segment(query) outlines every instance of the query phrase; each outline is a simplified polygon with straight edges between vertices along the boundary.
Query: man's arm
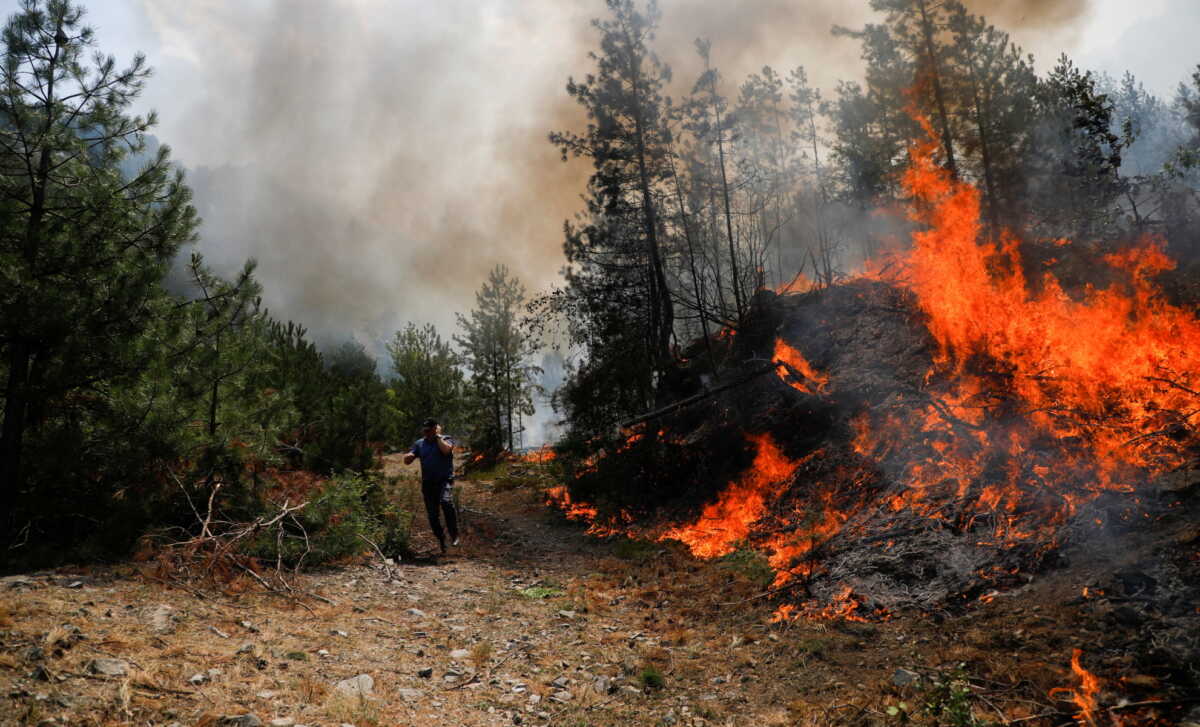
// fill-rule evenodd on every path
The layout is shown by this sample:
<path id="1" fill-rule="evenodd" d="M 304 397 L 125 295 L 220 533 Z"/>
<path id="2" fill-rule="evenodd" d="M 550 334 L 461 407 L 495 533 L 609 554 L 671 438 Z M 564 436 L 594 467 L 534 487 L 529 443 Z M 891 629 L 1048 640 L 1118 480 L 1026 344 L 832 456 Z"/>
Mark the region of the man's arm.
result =
<path id="1" fill-rule="evenodd" d="M 415 443 L 412 448 L 409 452 L 404 455 L 404 463 L 407 465 L 412 463 L 416 459 L 417 455 L 417 447 Z"/>
<path id="2" fill-rule="evenodd" d="M 447 455 L 451 454 L 453 449 L 453 444 L 449 439 L 442 435 L 440 424 L 437 430 L 437 445 L 441 453 Z"/>

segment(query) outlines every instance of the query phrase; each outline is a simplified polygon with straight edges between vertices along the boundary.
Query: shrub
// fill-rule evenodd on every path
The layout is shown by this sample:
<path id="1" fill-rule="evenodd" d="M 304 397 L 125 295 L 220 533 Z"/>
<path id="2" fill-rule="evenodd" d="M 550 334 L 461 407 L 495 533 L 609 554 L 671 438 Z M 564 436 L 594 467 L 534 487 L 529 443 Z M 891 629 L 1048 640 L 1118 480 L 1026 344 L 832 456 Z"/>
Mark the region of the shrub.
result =
<path id="1" fill-rule="evenodd" d="M 411 516 L 390 503 L 378 482 L 371 475 L 345 474 L 330 479 L 313 494 L 306 507 L 293 518 L 284 521 L 282 538 L 275 532 L 264 532 L 247 546 L 247 554 L 274 562 L 278 556 L 288 565 L 319 565 L 359 555 L 378 546 L 388 557 L 407 553 Z"/>

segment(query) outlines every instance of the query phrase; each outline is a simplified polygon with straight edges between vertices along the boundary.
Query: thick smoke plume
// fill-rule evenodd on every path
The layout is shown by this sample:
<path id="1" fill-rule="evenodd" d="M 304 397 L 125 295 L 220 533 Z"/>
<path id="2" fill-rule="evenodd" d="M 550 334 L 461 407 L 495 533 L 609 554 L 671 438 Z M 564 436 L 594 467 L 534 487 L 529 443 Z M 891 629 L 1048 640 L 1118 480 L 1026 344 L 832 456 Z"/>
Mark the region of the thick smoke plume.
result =
<path id="1" fill-rule="evenodd" d="M 580 209 L 586 164 L 563 164 L 545 138 L 549 129 L 578 128 L 584 121 L 562 90 L 568 76 L 586 74 L 594 39 L 588 20 L 604 13 L 602 2 L 469 2 L 425 3 L 366 0 L 349 3 L 266 0 L 256 2 L 142 0 L 147 17 L 164 44 L 165 58 L 153 60 L 178 87 L 153 95 L 165 118 L 161 132 L 188 168 L 204 222 L 200 249 L 219 270 L 232 271 L 247 257 L 257 257 L 267 303 L 278 316 L 297 319 L 327 341 L 352 335 L 372 345 L 409 320 L 434 322 L 448 333 L 455 311 L 467 310 L 487 269 L 500 262 L 514 270 L 532 291 L 555 283 L 561 264 L 561 223 Z M 658 46 L 682 90 L 699 72 L 691 40 L 708 36 L 734 96 L 739 79 L 769 63 L 781 71 L 804 63 L 815 84 L 828 88 L 861 72 L 855 43 L 830 36 L 832 24 L 859 25 L 873 18 L 865 4 L 768 0 L 735 3 L 665 0 Z M 1063 3 L 975 1 L 1002 21 L 1040 27 L 1068 22 L 1084 10 L 1084 0 Z"/>

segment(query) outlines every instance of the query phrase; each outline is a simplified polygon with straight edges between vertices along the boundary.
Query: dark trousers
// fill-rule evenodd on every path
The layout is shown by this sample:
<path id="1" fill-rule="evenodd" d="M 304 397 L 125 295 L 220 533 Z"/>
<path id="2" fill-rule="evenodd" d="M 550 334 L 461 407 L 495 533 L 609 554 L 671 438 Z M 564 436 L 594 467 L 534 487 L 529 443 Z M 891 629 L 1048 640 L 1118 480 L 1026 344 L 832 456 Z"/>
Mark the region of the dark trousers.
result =
<path id="1" fill-rule="evenodd" d="M 445 536 L 439 516 L 439 507 L 446 520 L 446 524 L 452 540 L 458 539 L 457 515 L 452 496 L 452 480 L 422 481 L 422 493 L 431 529 L 444 548 Z"/>

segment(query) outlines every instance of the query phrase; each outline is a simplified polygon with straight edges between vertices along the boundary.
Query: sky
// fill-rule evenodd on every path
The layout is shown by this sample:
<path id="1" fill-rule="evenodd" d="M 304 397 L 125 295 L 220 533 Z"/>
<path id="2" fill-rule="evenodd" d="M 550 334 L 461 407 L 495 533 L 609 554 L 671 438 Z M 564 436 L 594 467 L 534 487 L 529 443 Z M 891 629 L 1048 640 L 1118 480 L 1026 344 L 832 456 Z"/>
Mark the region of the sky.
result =
<path id="1" fill-rule="evenodd" d="M 586 165 L 562 162 L 546 138 L 548 131 L 581 127 L 581 118 L 563 90 L 568 77 L 586 74 L 594 38 L 587 21 L 603 12 L 603 0 L 83 0 L 101 49 L 125 63 L 140 49 L 155 69 L 136 110 L 157 109 L 161 121 L 154 133 L 186 169 L 202 219 L 200 250 L 218 271 L 232 273 L 249 257 L 257 258 L 265 303 L 277 317 L 298 320 L 326 344 L 354 337 L 372 350 L 407 322 L 433 322 L 447 335 L 492 266 L 506 264 L 534 294 L 558 282 L 563 222 L 580 210 Z M 804 64 L 814 84 L 830 92 L 838 80 L 860 77 L 857 43 L 830 35 L 832 24 L 854 27 L 874 19 L 862 0 L 660 0 L 664 17 L 658 45 L 681 87 L 697 75 L 692 38 L 711 37 L 715 62 L 731 84 L 768 63 L 781 72 Z M 1064 50 L 1082 66 L 1119 75 L 1130 69 L 1152 90 L 1166 96 L 1200 59 L 1193 49 L 1200 26 L 1200 0 L 973 0 L 967 4 L 1010 32 L 1044 69 Z M 0 0 L 5 17 L 16 9 L 16 0 Z"/>

